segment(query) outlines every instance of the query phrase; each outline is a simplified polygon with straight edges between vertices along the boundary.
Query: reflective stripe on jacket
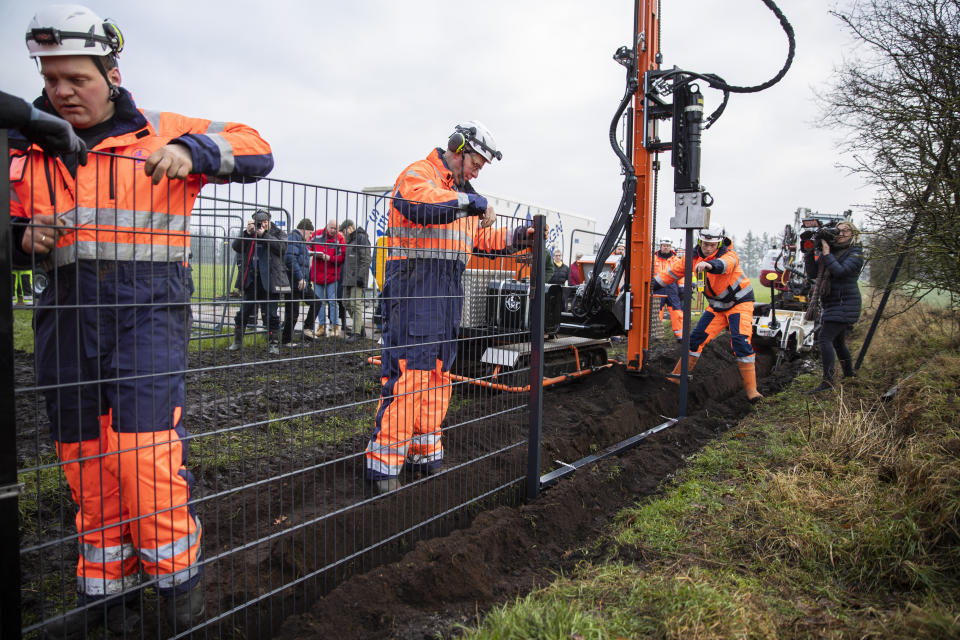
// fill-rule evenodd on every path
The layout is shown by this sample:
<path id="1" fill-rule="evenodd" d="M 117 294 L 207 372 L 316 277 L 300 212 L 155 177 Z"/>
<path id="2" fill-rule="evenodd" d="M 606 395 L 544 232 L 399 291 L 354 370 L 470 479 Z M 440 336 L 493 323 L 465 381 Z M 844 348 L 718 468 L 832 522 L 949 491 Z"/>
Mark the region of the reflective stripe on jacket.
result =
<path id="1" fill-rule="evenodd" d="M 683 271 L 683 261 L 675 251 L 671 250 L 667 256 L 662 256 L 658 249 L 654 254 L 654 274 L 660 274 L 662 271 L 673 270 L 678 263 L 681 273 L 681 277 L 678 282 L 678 286 L 683 286 L 682 269 Z"/>
<path id="2" fill-rule="evenodd" d="M 443 161 L 442 152 L 439 148 L 432 151 L 427 158 L 413 163 L 402 172 L 394 186 L 387 232 L 387 261 L 410 259 L 433 259 L 458 261 L 465 266 L 475 248 L 481 251 L 503 251 L 507 245 L 506 229 L 480 229 L 478 216 L 488 209 L 486 199 L 478 194 L 456 190 L 453 174 Z"/>
<path id="3" fill-rule="evenodd" d="M 700 262 L 706 262 L 711 265 L 711 270 L 703 272 L 705 281 L 704 294 L 713 309 L 719 311 L 727 310 L 741 303 L 754 300 L 751 282 L 743 273 L 738 256 L 732 248 L 732 243 L 729 238 L 725 238 L 713 256 L 704 256 L 699 246 L 693 256 L 693 268 Z M 659 272 L 653 280 L 661 286 L 666 286 L 683 277 L 683 264 L 679 261 L 670 269 Z"/>
<path id="4" fill-rule="evenodd" d="M 264 176 L 274 167 L 271 149 L 255 130 L 243 124 L 186 117 L 175 113 L 139 110 L 126 90 L 122 90 L 108 135 L 93 147 L 87 165 L 77 167 L 75 177 L 60 157 L 45 156 L 41 148 L 21 140 L 11 140 L 11 215 L 25 220 L 39 214 L 56 215 L 63 228 L 52 256 L 53 265 L 61 266 L 85 259 L 126 260 L 167 262 L 185 260 L 189 249 L 189 215 L 201 187 L 209 180 L 248 182 Z M 156 186 L 143 170 L 144 161 L 153 153 L 173 141 L 190 149 L 194 171 L 184 180 L 163 179 Z"/>

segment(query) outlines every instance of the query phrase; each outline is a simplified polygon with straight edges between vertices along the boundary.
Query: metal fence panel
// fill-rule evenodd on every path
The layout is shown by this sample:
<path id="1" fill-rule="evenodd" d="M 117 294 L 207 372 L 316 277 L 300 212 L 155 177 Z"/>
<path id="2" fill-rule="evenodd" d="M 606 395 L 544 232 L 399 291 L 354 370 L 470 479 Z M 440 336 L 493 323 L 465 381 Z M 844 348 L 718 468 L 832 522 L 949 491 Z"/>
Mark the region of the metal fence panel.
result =
<path id="1" fill-rule="evenodd" d="M 467 524 L 479 510 L 521 500 L 528 471 L 529 394 L 498 391 L 529 384 L 530 348 L 507 367 L 482 362 L 489 347 L 530 342 L 529 283 L 510 278 L 531 261 L 516 244 L 538 242 L 523 220 L 501 217 L 496 232 L 506 243 L 487 240 L 487 254 L 459 252 L 457 268 L 429 259 L 440 245 L 425 241 L 392 267 L 383 238 L 389 227 L 390 200 L 382 197 L 300 183 L 264 179 L 253 184 L 207 184 L 193 202 L 166 203 L 170 226 L 160 230 L 135 207 L 104 206 L 94 212 L 66 211 L 54 259 L 28 264 L 41 284 L 33 304 L 13 310 L 14 361 L 2 368 L 12 390 L 17 481 L 25 486 L 18 508 L 22 634 L 28 638 L 85 614 L 90 637 L 109 634 L 101 619 L 116 606 L 139 617 L 136 634 L 155 638 L 198 631 L 221 637 L 267 637 L 284 619 L 353 574 L 399 557 L 418 541 Z M 346 257 L 377 253 L 345 288 L 322 286 L 329 252 Z M 69 238 L 85 235 L 105 245 L 122 239 L 132 248 L 135 264 L 105 247 L 83 264 L 66 258 Z M 285 257 L 307 250 L 312 274 L 305 284 L 272 285 Z M 197 589 L 205 608 L 184 630 L 163 621 L 173 601 L 181 607 Z M 136 204 L 167 202 L 160 186 L 141 185 L 138 159 L 113 156 L 114 165 L 149 196 Z M 281 239 L 239 237 L 257 211 L 268 211 Z M 349 219 L 357 230 L 338 245 L 321 236 L 328 221 L 338 230 Z M 173 209 L 184 204 L 191 213 L 189 228 L 177 229 Z M 395 475 L 400 486 L 379 494 L 376 479 Z M 313 226 L 318 237 L 287 240 L 297 227 Z M 0 260 L 9 271 L 10 235 L 6 235 Z M 124 219 L 153 229 L 122 229 Z M 390 269 L 401 269 L 404 277 L 382 278 Z M 251 270 L 259 275 L 243 287 Z"/>

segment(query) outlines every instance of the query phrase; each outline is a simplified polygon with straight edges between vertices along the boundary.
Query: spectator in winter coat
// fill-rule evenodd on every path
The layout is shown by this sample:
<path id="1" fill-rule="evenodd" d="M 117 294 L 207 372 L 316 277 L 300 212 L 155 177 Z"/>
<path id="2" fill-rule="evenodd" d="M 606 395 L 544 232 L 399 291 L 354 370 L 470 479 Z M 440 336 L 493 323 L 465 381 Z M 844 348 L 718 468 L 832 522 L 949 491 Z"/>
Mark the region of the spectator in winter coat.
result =
<path id="1" fill-rule="evenodd" d="M 286 241 L 282 232 L 270 219 L 270 213 L 265 210 L 257 210 L 240 237 L 233 241 L 232 249 L 241 255 L 241 278 L 243 289 L 243 301 L 235 317 L 234 342 L 228 348 L 231 352 L 242 349 L 245 327 L 255 319 L 258 306 L 264 323 L 268 328 L 268 352 L 272 355 L 279 355 L 280 327 L 277 301 L 290 292 L 290 284 L 284 259 Z"/>
<path id="2" fill-rule="evenodd" d="M 341 273 L 340 280 L 343 286 L 343 294 L 344 304 L 351 317 L 352 331 L 347 331 L 345 323 L 344 330 L 349 341 L 360 337 L 365 337 L 364 320 L 364 308 L 363 299 L 372 257 L 371 243 L 365 229 L 361 227 L 357 228 L 352 220 L 346 219 L 341 227 L 346 233 L 345 257 Z"/>
<path id="3" fill-rule="evenodd" d="M 570 267 L 570 273 L 568 277 L 569 285 L 572 286 L 577 286 L 582 283 L 583 279 L 582 274 L 582 268 L 578 261 L 583 257 L 583 253 L 577 253 L 574 259 L 573 263 Z"/>
<path id="4" fill-rule="evenodd" d="M 816 278 L 822 262 L 823 268 L 819 290 L 821 313 L 821 324 L 818 336 L 823 372 L 822 382 L 812 391 L 817 392 L 834 388 L 835 359 L 839 359 L 844 379 L 855 375 L 851 356 L 845 341 L 846 332 L 859 320 L 861 309 L 861 296 L 858 284 L 858 279 L 864 264 L 862 249 L 857 241 L 859 232 L 851 221 L 842 221 L 837 226 L 837 235 L 833 241 L 821 240 L 819 251 L 809 251 L 804 255 L 807 277 Z"/>
<path id="5" fill-rule="evenodd" d="M 556 284 L 565 285 L 570 275 L 570 267 L 563 263 L 561 248 L 553 251 L 553 261 L 554 270 L 552 275 L 547 282 L 551 284 Z"/>
<path id="6" fill-rule="evenodd" d="M 323 230 L 314 236 L 310 245 L 310 251 L 313 261 L 311 272 L 311 279 L 314 284 L 316 296 L 319 300 L 319 312 L 320 328 L 317 335 L 340 336 L 339 314 L 337 303 L 337 288 L 340 269 L 345 257 L 344 236 L 338 232 L 336 220 L 329 220 Z M 325 326 L 329 323 L 329 329 Z"/>
<path id="7" fill-rule="evenodd" d="M 304 218 L 298 224 L 297 228 L 287 236 L 287 245 L 284 259 L 291 287 L 291 291 L 285 306 L 285 311 L 282 329 L 282 341 L 284 345 L 295 346 L 292 333 L 299 318 L 299 300 L 307 301 L 308 312 L 303 325 L 303 335 L 306 340 L 315 340 L 314 325 L 319 306 L 313 287 L 310 282 L 310 267 L 311 261 L 307 241 L 313 234 L 314 226 L 308 218 Z"/>

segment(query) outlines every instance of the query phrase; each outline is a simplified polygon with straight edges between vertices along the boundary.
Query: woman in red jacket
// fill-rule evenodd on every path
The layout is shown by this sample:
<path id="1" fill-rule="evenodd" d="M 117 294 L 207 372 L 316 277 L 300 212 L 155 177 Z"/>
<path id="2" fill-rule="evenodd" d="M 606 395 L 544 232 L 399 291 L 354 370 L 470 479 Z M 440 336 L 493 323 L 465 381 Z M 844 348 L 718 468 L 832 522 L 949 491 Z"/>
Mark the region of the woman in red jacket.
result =
<path id="1" fill-rule="evenodd" d="M 321 324 L 317 332 L 318 335 L 323 335 L 325 330 L 325 316 L 329 321 L 329 329 L 325 334 L 329 336 L 340 336 L 339 314 L 336 296 L 339 274 L 345 255 L 345 239 L 338 230 L 336 220 L 329 220 L 323 230 L 312 238 L 310 249 L 313 260 L 311 275 L 317 297 L 320 301 L 318 317 Z"/>

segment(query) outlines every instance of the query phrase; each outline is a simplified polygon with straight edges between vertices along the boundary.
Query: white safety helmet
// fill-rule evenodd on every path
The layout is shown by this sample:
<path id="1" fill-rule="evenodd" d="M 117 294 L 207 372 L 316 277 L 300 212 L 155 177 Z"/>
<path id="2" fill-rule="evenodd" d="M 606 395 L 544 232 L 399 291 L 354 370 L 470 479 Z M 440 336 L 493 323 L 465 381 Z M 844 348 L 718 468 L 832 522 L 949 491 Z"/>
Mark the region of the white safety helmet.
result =
<path id="1" fill-rule="evenodd" d="M 31 21 L 26 34 L 26 42 L 30 58 L 53 56 L 86 55 L 97 57 L 118 55 L 123 47 L 123 36 L 115 24 L 108 20 L 103 20 L 88 8 L 81 5 L 64 4 L 47 6 L 36 13 Z"/>
<path id="2" fill-rule="evenodd" d="M 660 246 L 661 245 L 667 245 L 672 246 L 673 242 L 671 238 L 666 237 L 662 237 L 659 241 Z"/>
<path id="3" fill-rule="evenodd" d="M 718 226 L 711 226 L 711 227 L 699 230 L 699 242 L 711 242 L 722 243 L 725 236 L 725 232 L 723 228 Z"/>
<path id="4" fill-rule="evenodd" d="M 448 143 L 448 149 L 455 152 L 464 151 L 472 151 L 481 155 L 487 162 L 492 163 L 494 159 L 502 161 L 502 154 L 498 149 L 495 141 L 489 129 L 479 121 L 473 120 L 456 125 Z"/>

